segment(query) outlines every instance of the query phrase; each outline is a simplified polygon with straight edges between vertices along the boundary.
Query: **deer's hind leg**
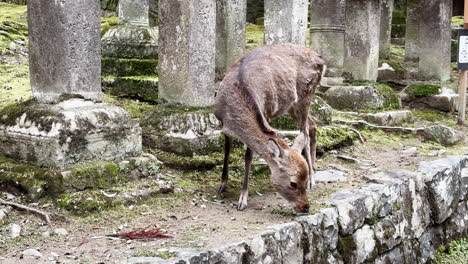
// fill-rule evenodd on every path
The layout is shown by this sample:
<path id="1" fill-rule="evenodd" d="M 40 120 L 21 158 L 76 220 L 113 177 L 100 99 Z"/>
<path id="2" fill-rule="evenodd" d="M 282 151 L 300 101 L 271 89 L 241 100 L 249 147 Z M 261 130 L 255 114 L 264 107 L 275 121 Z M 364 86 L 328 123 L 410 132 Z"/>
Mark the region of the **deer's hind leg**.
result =
<path id="1" fill-rule="evenodd" d="M 217 192 L 220 194 L 224 192 L 226 190 L 228 181 L 228 175 L 229 159 L 232 146 L 232 137 L 228 136 L 229 135 L 224 134 L 225 139 L 224 156 L 223 169 L 221 178 L 221 182 Z"/>
<path id="2" fill-rule="evenodd" d="M 243 210 L 247 207 L 248 193 L 248 183 L 251 166 L 252 161 L 253 157 L 253 152 L 248 146 L 245 153 L 245 171 L 243 183 L 242 190 L 237 207 L 238 210 Z"/>

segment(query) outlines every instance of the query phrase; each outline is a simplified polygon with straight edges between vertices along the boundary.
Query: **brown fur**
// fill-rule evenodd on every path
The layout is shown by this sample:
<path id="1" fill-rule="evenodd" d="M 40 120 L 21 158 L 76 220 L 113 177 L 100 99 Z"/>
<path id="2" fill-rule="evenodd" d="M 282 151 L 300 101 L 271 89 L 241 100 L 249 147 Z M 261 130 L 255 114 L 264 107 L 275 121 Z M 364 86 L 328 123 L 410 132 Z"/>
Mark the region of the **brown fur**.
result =
<path id="1" fill-rule="evenodd" d="M 268 123 L 272 119 L 288 113 L 301 124 L 301 130 L 304 134 L 303 138 L 309 138 L 311 126 L 315 130 L 315 123 L 311 123 L 308 112 L 315 90 L 316 85 L 320 82 L 324 61 L 311 49 L 291 44 L 281 44 L 277 45 L 268 45 L 255 49 L 230 68 L 222 82 L 216 98 L 215 109 L 215 114 L 223 124 L 223 131 L 225 135 L 239 139 L 244 143 L 255 153 L 267 161 L 272 172 L 272 180 L 279 193 L 294 205 L 299 211 L 308 206 L 306 190 L 310 166 L 300 154 L 288 146 L 282 139 L 278 138 Z M 293 182 L 297 185 L 297 190 L 291 187 Z M 314 135 L 313 143 L 315 147 L 315 135 Z"/>

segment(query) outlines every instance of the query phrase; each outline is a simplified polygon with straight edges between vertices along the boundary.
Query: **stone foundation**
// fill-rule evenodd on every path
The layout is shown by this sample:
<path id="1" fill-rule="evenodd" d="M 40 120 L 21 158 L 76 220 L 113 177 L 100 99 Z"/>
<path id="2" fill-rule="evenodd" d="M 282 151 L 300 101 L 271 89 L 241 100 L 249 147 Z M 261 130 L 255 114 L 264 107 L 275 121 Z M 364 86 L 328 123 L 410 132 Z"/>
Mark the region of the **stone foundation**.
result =
<path id="1" fill-rule="evenodd" d="M 0 154 L 13 159 L 32 162 L 45 167 L 64 167 L 69 164 L 92 160 L 111 160 L 121 158 L 127 155 L 132 155 L 140 153 L 142 149 L 141 138 L 141 128 L 135 124 L 124 110 L 115 106 L 104 104 L 98 104 L 80 99 L 71 99 L 55 105 L 36 104 L 31 102 L 9 106 L 0 111 Z"/>
<path id="2" fill-rule="evenodd" d="M 153 59 L 158 59 L 158 45 L 159 33 L 157 28 L 142 27 L 121 27 L 113 28 L 106 32 L 102 39 L 102 56 L 105 57 L 128 58 Z"/>
<path id="3" fill-rule="evenodd" d="M 397 170 L 380 173 L 368 177 L 370 183 L 364 185 L 359 189 L 347 189 L 337 192 L 329 199 L 318 202 L 330 206 L 313 215 L 298 217 L 290 223 L 273 226 L 261 234 L 238 243 L 196 253 L 189 251 L 177 251 L 178 258 L 164 261 L 158 258 L 145 258 L 145 263 L 331 263 L 425 263 L 438 247 L 453 239 L 468 234 L 468 156 L 453 156 L 444 159 L 430 162 L 422 162 L 416 172 Z M 136 257 L 121 263 L 141 263 Z"/>

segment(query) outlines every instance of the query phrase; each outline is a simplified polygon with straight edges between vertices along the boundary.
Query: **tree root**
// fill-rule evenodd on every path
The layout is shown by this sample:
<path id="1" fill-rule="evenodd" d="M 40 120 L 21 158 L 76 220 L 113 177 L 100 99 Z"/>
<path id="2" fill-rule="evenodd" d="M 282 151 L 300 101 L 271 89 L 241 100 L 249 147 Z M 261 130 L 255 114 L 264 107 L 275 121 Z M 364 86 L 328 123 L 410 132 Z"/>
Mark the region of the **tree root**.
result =
<path id="1" fill-rule="evenodd" d="M 51 225 L 51 221 L 49 216 L 46 212 L 33 208 L 17 203 L 13 202 L 6 201 L 0 198 L 0 204 L 11 206 L 16 208 L 19 209 L 27 211 L 32 212 L 39 215 L 43 218 L 44 218 L 48 225 Z"/>
<path id="2" fill-rule="evenodd" d="M 424 128 L 415 128 L 403 127 L 381 126 L 372 124 L 365 121 L 359 120 L 335 120 L 332 122 L 339 124 L 351 125 L 352 126 L 356 128 L 367 128 L 377 130 L 381 130 L 387 132 L 397 133 L 412 134 L 416 134 L 419 132 L 424 130 Z"/>

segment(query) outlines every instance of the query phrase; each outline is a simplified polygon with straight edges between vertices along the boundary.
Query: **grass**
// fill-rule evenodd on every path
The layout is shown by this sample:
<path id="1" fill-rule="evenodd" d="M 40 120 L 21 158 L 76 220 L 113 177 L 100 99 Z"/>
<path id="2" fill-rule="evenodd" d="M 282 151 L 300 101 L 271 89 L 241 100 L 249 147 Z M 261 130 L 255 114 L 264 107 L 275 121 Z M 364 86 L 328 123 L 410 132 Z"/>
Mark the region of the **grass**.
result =
<path id="1" fill-rule="evenodd" d="M 264 26 L 254 25 L 248 25 L 246 28 L 246 53 L 250 52 L 252 50 L 257 47 L 262 46 L 264 43 Z"/>
<path id="2" fill-rule="evenodd" d="M 437 264 L 457 264 L 468 263 L 468 236 L 459 240 L 453 241 L 446 245 L 440 247 L 437 251 L 432 258 L 432 263 Z"/>

